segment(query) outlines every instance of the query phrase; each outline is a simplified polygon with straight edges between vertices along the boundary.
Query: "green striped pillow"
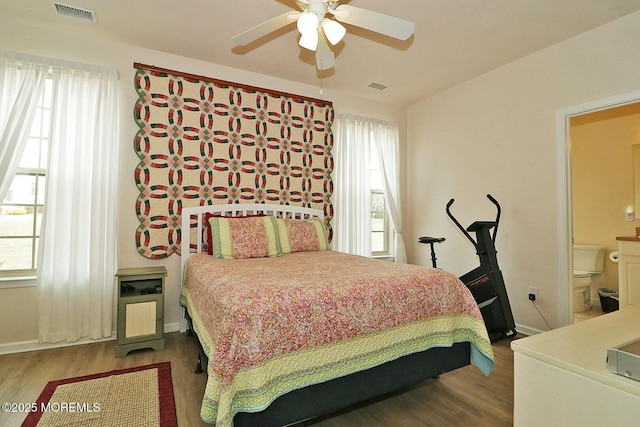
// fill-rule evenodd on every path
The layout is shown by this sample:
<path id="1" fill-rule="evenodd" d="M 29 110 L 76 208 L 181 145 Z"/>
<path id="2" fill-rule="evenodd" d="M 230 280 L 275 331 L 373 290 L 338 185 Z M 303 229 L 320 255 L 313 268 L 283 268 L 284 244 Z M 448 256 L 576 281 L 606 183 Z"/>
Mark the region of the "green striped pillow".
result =
<path id="1" fill-rule="evenodd" d="M 212 254 L 214 258 L 229 259 L 235 259 L 282 256 L 282 250 L 277 229 L 276 217 L 269 216 L 240 218 L 226 217 L 212 217 L 208 219 L 212 237 Z"/>

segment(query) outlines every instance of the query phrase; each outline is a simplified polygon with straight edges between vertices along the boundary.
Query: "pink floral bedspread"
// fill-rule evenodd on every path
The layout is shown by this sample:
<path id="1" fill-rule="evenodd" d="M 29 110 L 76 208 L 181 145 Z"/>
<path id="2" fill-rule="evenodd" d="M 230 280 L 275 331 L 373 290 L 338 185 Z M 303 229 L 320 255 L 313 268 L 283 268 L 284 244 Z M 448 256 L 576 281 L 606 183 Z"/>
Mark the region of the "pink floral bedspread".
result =
<path id="1" fill-rule="evenodd" d="M 201 415 L 205 421 L 214 422 L 219 426 L 229 425 L 234 414 L 240 410 L 262 410 L 278 395 L 295 388 L 313 383 L 301 378 L 294 380 L 296 367 L 310 362 L 315 351 L 333 350 L 318 358 L 320 366 L 324 357 L 334 357 L 336 342 L 342 345 L 340 352 L 350 356 L 375 342 L 395 350 L 414 345 L 418 333 L 423 342 L 419 351 L 435 345 L 441 346 L 469 340 L 475 350 L 476 364 L 486 375 L 493 368 L 493 355 L 480 312 L 470 292 L 456 277 L 445 271 L 418 266 L 393 263 L 331 251 L 289 253 L 281 257 L 225 260 L 199 254 L 191 256 L 186 267 L 181 302 L 189 309 L 197 333 L 209 358 L 209 378 Z M 274 390 L 251 403 L 243 402 L 237 396 L 251 387 Z M 291 383 L 280 390 L 270 379 L 287 376 Z M 263 382 L 249 376 L 251 372 L 258 373 Z M 378 350 L 367 349 L 367 355 Z M 341 364 L 336 360 L 332 369 Z"/>

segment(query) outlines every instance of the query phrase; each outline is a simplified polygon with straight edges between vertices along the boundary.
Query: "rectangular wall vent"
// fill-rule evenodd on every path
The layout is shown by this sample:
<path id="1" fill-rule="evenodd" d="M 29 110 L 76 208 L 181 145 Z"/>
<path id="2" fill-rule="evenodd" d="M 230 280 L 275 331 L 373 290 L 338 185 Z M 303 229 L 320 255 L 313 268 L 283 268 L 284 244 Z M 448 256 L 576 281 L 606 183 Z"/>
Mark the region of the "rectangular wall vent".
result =
<path id="1" fill-rule="evenodd" d="M 391 86 L 382 83 L 376 82 L 372 82 L 366 87 L 382 91 L 385 90 Z"/>
<path id="2" fill-rule="evenodd" d="M 97 21 L 96 15 L 94 11 L 73 6 L 66 5 L 56 2 L 52 2 L 57 14 L 64 16 L 82 20 L 96 23 Z"/>

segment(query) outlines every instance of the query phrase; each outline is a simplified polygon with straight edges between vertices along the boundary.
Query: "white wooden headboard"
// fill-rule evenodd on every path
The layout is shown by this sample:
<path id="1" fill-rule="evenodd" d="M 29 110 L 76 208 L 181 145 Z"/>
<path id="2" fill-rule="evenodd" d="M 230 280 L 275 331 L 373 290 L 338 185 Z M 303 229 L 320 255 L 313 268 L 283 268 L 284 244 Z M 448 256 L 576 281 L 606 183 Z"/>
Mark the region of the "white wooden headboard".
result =
<path id="1" fill-rule="evenodd" d="M 211 205 L 182 208 L 181 237 L 181 279 L 184 280 L 184 268 L 189 257 L 194 253 L 198 253 L 202 251 L 203 241 L 203 231 L 204 217 L 206 213 L 211 213 L 215 215 L 236 217 L 235 216 L 257 215 L 261 214 L 266 215 L 273 215 L 280 218 L 291 219 L 297 219 L 324 218 L 324 214 L 322 210 L 287 205 L 265 204 L 221 204 L 217 205 Z M 195 222 L 197 231 L 196 252 L 191 252 L 191 225 Z"/>

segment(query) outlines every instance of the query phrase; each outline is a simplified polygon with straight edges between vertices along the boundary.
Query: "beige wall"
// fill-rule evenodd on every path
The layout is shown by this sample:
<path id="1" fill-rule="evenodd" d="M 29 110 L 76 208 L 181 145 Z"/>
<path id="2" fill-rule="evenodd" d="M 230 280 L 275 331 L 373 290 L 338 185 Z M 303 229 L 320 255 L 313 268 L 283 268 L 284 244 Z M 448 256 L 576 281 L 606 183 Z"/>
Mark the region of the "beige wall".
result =
<path id="1" fill-rule="evenodd" d="M 566 248 L 559 247 L 567 232 L 562 212 L 567 199 L 563 189 L 565 152 L 562 144 L 558 144 L 556 115 L 564 109 L 640 89 L 640 13 L 635 13 L 488 73 L 411 106 L 408 113 L 408 144 L 407 229 L 405 235 L 409 260 L 424 265 L 428 263 L 428 249 L 415 241 L 421 235 L 440 235 L 448 239 L 438 247 L 439 266 L 461 275 L 478 263 L 471 246 L 446 216 L 444 209 L 449 198 L 456 198 L 454 209 L 465 226 L 478 219 L 491 219 L 495 213 L 485 196 L 489 192 L 503 204 L 503 217 L 497 239 L 498 260 L 504 275 L 516 323 L 521 330 L 547 330 L 545 323 L 527 297 L 529 285 L 540 288 L 537 304 L 553 328 L 565 324 L 569 318 Z"/>
<path id="2" fill-rule="evenodd" d="M 607 254 L 617 250 L 616 236 L 634 236 L 635 228 L 640 226 L 640 221 L 626 221 L 626 208 L 634 205 L 634 196 L 632 151 L 631 146 L 640 143 L 640 102 L 625 106 L 571 118 L 571 164 L 573 215 L 573 237 L 576 244 L 602 245 L 607 247 Z M 606 257 L 604 274 L 592 277 L 592 298 L 598 299 L 597 288 L 604 287 L 618 290 L 618 278 L 617 265 Z"/>
<path id="3" fill-rule="evenodd" d="M 60 29 L 54 30 L 41 28 L 0 15 L 0 49 L 117 68 L 119 73 L 120 119 L 118 209 L 119 214 L 118 233 L 119 267 L 165 265 L 168 271 L 165 318 L 167 324 L 177 326 L 181 314 L 178 302 L 180 286 L 179 269 L 179 257 L 174 255 L 164 260 L 148 260 L 139 255 L 136 250 L 134 236 L 138 224 L 134 207 L 138 191 L 134 182 L 134 170 L 139 160 L 133 150 L 133 140 L 137 130 L 133 117 L 133 108 L 136 98 L 133 63 L 137 62 L 235 82 L 318 98 L 323 97 L 333 102 L 336 114 L 351 113 L 400 123 L 401 137 L 405 135 L 405 109 L 396 105 L 376 102 L 325 89 L 325 94 L 320 96 L 318 87 L 296 83 L 259 74 L 140 48 L 135 46 L 122 44 L 108 39 L 95 39 Z M 0 289 L 0 344 L 37 340 L 37 288 Z"/>

